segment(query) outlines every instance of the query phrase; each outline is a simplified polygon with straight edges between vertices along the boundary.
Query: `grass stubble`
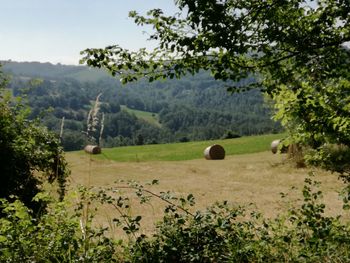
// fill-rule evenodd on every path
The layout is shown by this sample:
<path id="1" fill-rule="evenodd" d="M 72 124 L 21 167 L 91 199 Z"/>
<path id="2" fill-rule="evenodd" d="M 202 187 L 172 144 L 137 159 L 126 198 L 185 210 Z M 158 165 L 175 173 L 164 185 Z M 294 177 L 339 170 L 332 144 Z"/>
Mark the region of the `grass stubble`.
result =
<path id="1" fill-rule="evenodd" d="M 196 209 L 203 209 L 217 201 L 226 200 L 235 205 L 245 205 L 254 204 L 254 208 L 263 213 L 265 217 L 273 217 L 288 209 L 287 203 L 281 199 L 280 193 L 288 193 L 288 199 L 295 203 L 301 196 L 301 191 L 306 175 L 312 170 L 316 175 L 315 179 L 321 182 L 321 189 L 324 194 L 324 201 L 327 206 L 326 214 L 337 215 L 342 211 L 342 202 L 338 194 L 343 185 L 336 175 L 318 169 L 304 168 L 297 168 L 286 160 L 286 156 L 281 154 L 273 155 L 269 150 L 265 152 L 226 156 L 224 160 L 211 160 L 199 159 L 179 161 L 154 161 L 120 162 L 104 159 L 97 159 L 90 156 L 77 153 L 68 153 L 67 158 L 72 171 L 69 189 L 74 189 L 79 185 L 85 185 L 99 187 L 110 187 L 122 184 L 114 182 L 121 180 L 134 180 L 144 184 L 158 178 L 160 184 L 147 188 L 154 192 L 170 191 L 179 196 L 187 196 L 190 192 L 196 197 Z M 132 199 L 131 204 L 130 214 L 143 216 L 141 232 L 146 233 L 153 232 L 155 222 L 161 218 L 165 203 L 156 199 L 149 205 L 139 205 L 138 201 L 130 191 L 124 193 Z M 103 207 L 96 216 L 96 222 L 103 226 L 111 226 L 111 219 L 118 214 L 110 207 Z M 121 231 L 115 230 L 114 235 L 122 235 Z"/>

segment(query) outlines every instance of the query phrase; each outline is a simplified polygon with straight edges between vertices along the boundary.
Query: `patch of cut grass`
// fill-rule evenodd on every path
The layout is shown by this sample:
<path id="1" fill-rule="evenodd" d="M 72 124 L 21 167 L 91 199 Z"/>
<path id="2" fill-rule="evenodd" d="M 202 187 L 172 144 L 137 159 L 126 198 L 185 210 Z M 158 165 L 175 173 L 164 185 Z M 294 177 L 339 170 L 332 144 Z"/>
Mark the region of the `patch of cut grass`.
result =
<path id="1" fill-rule="evenodd" d="M 137 118 L 142 119 L 149 123 L 159 127 L 161 127 L 161 125 L 159 122 L 158 114 L 150 112 L 137 110 L 131 109 L 124 105 L 121 105 L 121 109 L 126 111 L 130 113 L 135 115 Z"/>
<path id="2" fill-rule="evenodd" d="M 203 158 L 203 153 L 206 148 L 214 144 L 220 144 L 225 149 L 226 155 L 233 155 L 253 153 L 261 152 L 270 150 L 270 145 L 273 140 L 282 138 L 284 134 L 274 134 L 270 135 L 251 136 L 233 139 L 191 142 L 153 145 L 133 146 L 110 148 L 104 148 L 101 155 L 97 155 L 96 158 L 101 159 L 105 159 L 124 162 L 162 161 L 177 161 L 198 159 Z"/>
<path id="3" fill-rule="evenodd" d="M 240 205 L 248 206 L 247 208 L 262 212 L 266 216 L 272 218 L 278 214 L 288 211 L 291 203 L 299 204 L 305 176 L 312 170 L 316 175 L 316 180 L 322 182 L 321 186 L 327 206 L 326 211 L 327 215 L 335 216 L 341 213 L 349 220 L 349 213 L 342 210 L 342 201 L 337 193 L 345 186 L 334 174 L 313 168 L 296 168 L 291 162 L 286 162 L 284 154 L 276 154 L 267 151 L 258 153 L 226 156 L 225 160 L 215 161 L 208 161 L 202 157 L 196 160 L 176 161 L 120 162 L 96 159 L 91 155 L 72 152 L 67 153 L 67 158 L 71 171 L 70 182 L 67 196 L 73 197 L 72 193 L 80 184 L 97 189 L 110 187 L 114 189 L 127 185 L 121 181 L 137 181 L 144 185 L 146 189 L 158 194 L 169 191 L 179 197 L 185 197 L 191 193 L 196 197 L 196 205 L 192 211 L 205 208 L 217 201 L 226 200 L 235 206 Z M 117 195 L 121 194 L 131 199 L 129 214 L 133 216 L 142 215 L 141 233 L 148 234 L 155 232 L 155 223 L 163 218 L 166 203 L 156 198 L 152 199 L 151 204 L 141 205 L 133 190 L 124 188 Z M 111 206 L 106 207 L 96 204 L 99 208 L 95 222 L 99 226 L 112 226 L 111 218 L 118 217 L 120 213 Z M 127 238 L 121 230 L 112 228 L 111 234 L 118 238 Z M 161 184 L 151 186 L 146 184 L 157 178 Z M 288 193 L 288 199 L 281 199 L 281 193 Z M 254 206 L 248 205 L 252 203 L 256 204 Z"/>

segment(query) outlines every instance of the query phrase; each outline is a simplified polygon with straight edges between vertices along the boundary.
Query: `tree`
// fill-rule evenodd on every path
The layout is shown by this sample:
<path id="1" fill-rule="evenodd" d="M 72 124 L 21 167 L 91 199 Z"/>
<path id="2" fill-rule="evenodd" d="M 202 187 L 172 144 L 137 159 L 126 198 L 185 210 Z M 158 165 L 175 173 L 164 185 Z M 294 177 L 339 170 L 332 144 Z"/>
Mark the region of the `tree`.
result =
<path id="1" fill-rule="evenodd" d="M 158 45 L 153 51 L 141 50 L 133 52 L 116 45 L 101 49 L 87 49 L 81 53 L 85 55 L 82 60 L 90 66 L 107 69 L 113 76 L 120 75 L 121 81 L 125 83 L 136 80 L 142 77 L 152 81 L 157 79 L 181 77 L 189 73 L 194 74 L 202 69 L 210 71 L 215 78 L 226 81 L 229 91 L 237 91 L 258 88 L 266 92 L 275 100 L 278 112 L 275 116 L 290 130 L 293 141 L 307 143 L 320 154 L 325 143 L 336 143 L 350 147 L 350 118 L 348 113 L 350 106 L 350 73 L 348 69 L 350 62 L 350 52 L 347 46 L 350 40 L 350 2 L 342 0 L 320 0 L 316 1 L 296 0 L 283 1 L 271 0 L 176 0 L 180 12 L 169 17 L 159 9 L 150 10 L 145 17 L 133 11 L 129 14 L 139 26 L 151 25 L 154 30 L 149 39 L 158 41 Z M 234 85 L 238 80 L 241 85 Z"/>
<path id="2" fill-rule="evenodd" d="M 56 136 L 38 123 L 37 121 L 31 121 L 27 119 L 28 112 L 19 101 L 15 101 L 5 90 L 6 80 L 1 77 L 0 88 L 0 187 L 0 198 L 5 198 L 11 201 L 18 198 L 20 200 L 37 215 L 43 211 L 46 204 L 42 201 L 34 201 L 33 198 L 36 194 L 42 191 L 42 183 L 47 182 L 52 183 L 57 181 L 59 197 L 62 201 L 64 195 L 66 178 L 68 174 L 67 165 L 63 155 L 62 149 Z"/>

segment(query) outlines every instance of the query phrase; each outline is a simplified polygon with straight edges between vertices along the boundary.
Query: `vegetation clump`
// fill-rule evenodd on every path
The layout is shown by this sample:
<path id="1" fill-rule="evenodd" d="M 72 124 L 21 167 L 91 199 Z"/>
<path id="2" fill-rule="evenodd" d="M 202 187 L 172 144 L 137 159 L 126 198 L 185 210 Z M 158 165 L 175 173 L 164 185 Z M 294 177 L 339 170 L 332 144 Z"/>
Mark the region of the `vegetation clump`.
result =
<path id="1" fill-rule="evenodd" d="M 6 83 L 5 79 L 0 85 L 0 165 L 1 169 L 0 184 L 0 198 L 5 198 L 9 201 L 19 199 L 35 214 L 39 214 L 45 209 L 45 202 L 32 200 L 36 195 L 42 191 L 42 186 L 44 182 L 54 183 L 56 180 L 58 184 L 58 192 L 60 201 L 64 198 L 66 178 L 68 174 L 67 164 L 63 156 L 63 150 L 60 145 L 58 138 L 45 127 L 40 125 L 37 121 L 27 120 L 28 112 L 20 102 L 13 99 L 10 94 L 5 89 Z"/>
<path id="2" fill-rule="evenodd" d="M 180 198 L 169 192 L 156 193 L 135 182 L 119 185 L 106 189 L 80 188 L 76 195 L 78 202 L 70 204 L 66 201 L 62 203 L 51 203 L 47 213 L 38 220 L 32 217 L 27 208 L 19 200 L 11 203 L 5 200 L 0 201 L 4 217 L 0 218 L 0 262 L 348 262 L 350 258 L 350 223 L 341 217 L 330 217 L 325 215 L 325 206 L 322 202 L 322 192 L 318 189 L 319 183 L 313 179 L 312 174 L 304 180 L 306 181 L 302 190 L 303 202 L 299 205 L 293 202 L 288 211 L 274 218 L 265 218 L 257 211 L 231 204 L 225 201 L 216 203 L 203 210 L 195 210 L 195 197 L 191 194 Z M 165 205 L 162 219 L 156 223 L 154 232 L 146 234 L 140 232 L 143 217 L 130 215 L 130 195 L 125 193 L 126 189 L 132 191 L 147 208 L 154 198 L 161 199 Z M 94 221 L 95 207 L 100 207 L 108 205 L 119 214 L 113 218 L 111 227 L 97 227 Z M 119 229 L 123 230 L 128 238 L 112 238 L 109 231 Z M 157 179 L 151 184 L 158 184 Z M 36 198 L 47 198 L 43 195 Z"/>

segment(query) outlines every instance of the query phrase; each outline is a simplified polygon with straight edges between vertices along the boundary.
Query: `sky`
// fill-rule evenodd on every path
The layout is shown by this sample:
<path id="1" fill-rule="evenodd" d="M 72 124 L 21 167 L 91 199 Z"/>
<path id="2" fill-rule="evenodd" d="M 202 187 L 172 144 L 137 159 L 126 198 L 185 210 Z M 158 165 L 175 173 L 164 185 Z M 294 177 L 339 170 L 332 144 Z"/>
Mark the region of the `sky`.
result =
<path id="1" fill-rule="evenodd" d="M 173 0 L 0 0 L 0 60 L 25 61 L 34 61 L 77 65 L 81 56 L 79 52 L 87 48 L 102 48 L 109 45 L 117 44 L 124 48 L 135 50 L 144 47 L 150 48 L 155 44 L 147 40 L 147 32 L 151 32 L 151 28 L 145 28 L 135 25 L 132 19 L 128 17 L 128 11 L 135 10 L 144 15 L 148 9 L 160 8 L 168 14 L 172 14 L 177 11 Z"/>

